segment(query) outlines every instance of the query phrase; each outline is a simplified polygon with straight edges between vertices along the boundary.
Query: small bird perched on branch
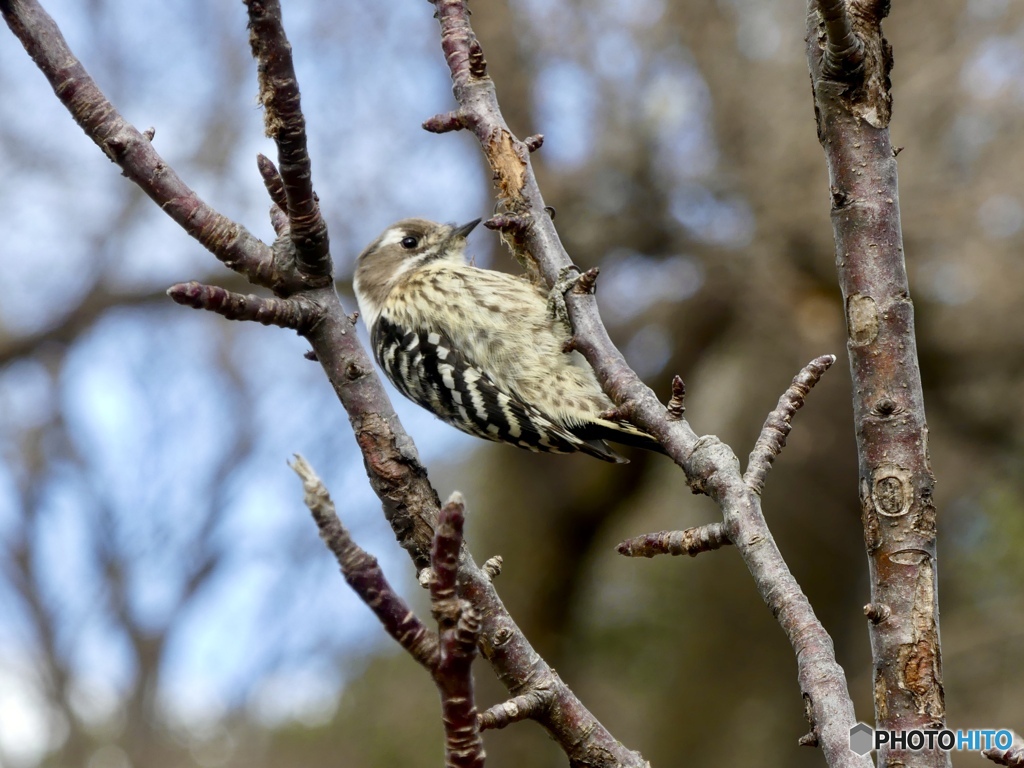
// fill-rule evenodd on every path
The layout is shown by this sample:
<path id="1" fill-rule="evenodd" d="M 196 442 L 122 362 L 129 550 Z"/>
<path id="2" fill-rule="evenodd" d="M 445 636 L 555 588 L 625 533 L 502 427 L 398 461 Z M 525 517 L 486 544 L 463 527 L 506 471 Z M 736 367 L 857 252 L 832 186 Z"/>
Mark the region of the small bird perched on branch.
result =
<path id="1" fill-rule="evenodd" d="M 468 265 L 465 258 L 466 239 L 480 219 L 459 227 L 411 217 L 389 227 L 359 255 L 353 280 L 361 316 L 369 329 L 374 357 L 401 394 L 465 433 L 539 452 L 569 453 L 579 451 L 606 461 L 626 462 L 606 444 L 606 440 L 664 453 L 655 438 L 624 421 L 606 417 L 614 405 L 602 390 L 590 365 L 578 352 L 566 350 L 572 329 L 549 309 L 547 295 L 525 279 Z"/>

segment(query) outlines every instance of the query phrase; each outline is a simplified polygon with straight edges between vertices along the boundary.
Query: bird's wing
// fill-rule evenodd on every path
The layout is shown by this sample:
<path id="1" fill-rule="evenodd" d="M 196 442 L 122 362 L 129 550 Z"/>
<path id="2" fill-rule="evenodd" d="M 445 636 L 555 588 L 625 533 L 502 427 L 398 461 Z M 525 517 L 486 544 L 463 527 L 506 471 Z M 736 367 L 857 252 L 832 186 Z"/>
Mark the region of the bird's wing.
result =
<path id="1" fill-rule="evenodd" d="M 538 410 L 496 384 L 491 377 L 455 348 L 448 336 L 440 331 L 423 328 L 403 329 L 382 315 L 374 325 L 371 341 L 376 359 L 392 382 L 406 397 L 434 413 L 441 419 L 465 432 L 493 441 L 510 443 L 533 451 L 563 453 L 579 451 L 603 460 L 621 463 L 626 460 L 613 451 L 597 436 L 579 436 L 554 422 Z"/>

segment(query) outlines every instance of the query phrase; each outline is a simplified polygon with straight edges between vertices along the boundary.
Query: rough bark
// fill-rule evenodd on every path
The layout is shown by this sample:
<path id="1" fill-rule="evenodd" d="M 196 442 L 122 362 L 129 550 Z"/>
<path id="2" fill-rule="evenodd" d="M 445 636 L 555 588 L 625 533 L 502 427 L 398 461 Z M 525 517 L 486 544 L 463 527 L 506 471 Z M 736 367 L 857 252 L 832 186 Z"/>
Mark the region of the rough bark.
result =
<path id="1" fill-rule="evenodd" d="M 859 491 L 871 586 L 871 602 L 867 608 L 874 669 L 874 701 L 876 728 L 891 730 L 941 728 L 945 720 L 939 638 L 936 560 L 936 512 L 932 496 L 935 481 L 929 461 L 928 435 L 900 221 L 896 160 L 889 134 L 891 50 L 879 27 L 888 7 L 883 3 L 821 3 L 811 0 L 808 18 L 808 52 L 819 138 L 828 162 L 837 269 L 846 313 L 850 366 L 854 389 L 854 419 L 859 462 Z M 947 766 L 950 758 L 939 750 L 918 752 L 884 748 L 878 756 L 880 764 Z M 860 41 L 851 48 L 847 29 Z"/>

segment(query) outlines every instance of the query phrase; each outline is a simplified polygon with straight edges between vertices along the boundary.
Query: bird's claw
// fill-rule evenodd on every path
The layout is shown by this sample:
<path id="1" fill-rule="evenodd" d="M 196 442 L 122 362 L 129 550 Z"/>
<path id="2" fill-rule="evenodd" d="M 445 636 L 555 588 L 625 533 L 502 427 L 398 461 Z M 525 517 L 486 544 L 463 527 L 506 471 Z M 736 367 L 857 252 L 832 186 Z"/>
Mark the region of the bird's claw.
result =
<path id="1" fill-rule="evenodd" d="M 573 263 L 559 270 L 559 276 L 549 294 L 547 308 L 549 315 L 571 329 L 571 325 L 565 301 L 565 294 L 575 286 L 582 276 L 579 268 Z"/>

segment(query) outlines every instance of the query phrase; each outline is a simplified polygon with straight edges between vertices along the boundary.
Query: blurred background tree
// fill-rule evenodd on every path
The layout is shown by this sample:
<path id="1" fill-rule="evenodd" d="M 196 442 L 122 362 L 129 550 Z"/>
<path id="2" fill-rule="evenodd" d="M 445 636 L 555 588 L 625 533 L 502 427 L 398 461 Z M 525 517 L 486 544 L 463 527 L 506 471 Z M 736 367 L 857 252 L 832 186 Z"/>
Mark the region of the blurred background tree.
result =
<path id="1" fill-rule="evenodd" d="M 442 751 L 435 690 L 411 659 L 398 653 L 340 579 L 307 516 L 285 459 L 300 451 L 320 468 L 357 540 L 376 553 L 413 600 L 423 600 L 370 491 L 343 411 L 294 336 L 174 308 L 162 293 L 169 283 L 194 278 L 230 285 L 222 269 L 118 174 L 69 119 L 19 45 L 0 46 L 0 169 L 4 234 L 0 265 L 0 764 L 15 766 L 435 766 Z M 611 332 L 636 370 L 663 395 L 674 372 L 685 376 L 691 423 L 745 451 L 791 376 L 814 355 L 844 352 L 844 319 L 834 272 L 825 165 L 815 136 L 803 43 L 803 2 L 758 0 L 495 0 L 477 5 L 474 21 L 513 131 L 547 137 L 533 161 L 567 248 L 580 266 L 602 265 L 599 301 Z M 885 29 L 895 48 L 893 141 L 900 145 L 901 204 L 938 488 L 945 681 L 950 726 L 1021 727 L 1024 630 L 1024 444 L 1024 261 L 1024 142 L 1024 3 L 1013 0 L 910 0 L 896 5 Z M 715 520 L 717 509 L 690 493 L 670 461 L 637 453 L 625 468 L 578 457 L 538 456 L 467 438 L 397 397 L 396 406 L 443 495 L 458 486 L 470 500 L 469 544 L 480 560 L 499 552 L 507 564 L 498 589 L 531 640 L 614 734 L 657 765 L 821 765 L 821 755 L 794 745 L 805 729 L 791 650 L 734 553 L 637 562 L 616 556 L 613 545 L 630 534 Z M 317 186 L 345 296 L 355 254 L 386 225 L 408 214 L 464 222 L 491 209 L 487 175 L 471 136 L 428 136 L 418 124 L 453 103 L 429 4 L 288 1 L 284 10 L 302 87 Z M 156 129 L 156 147 L 206 200 L 268 241 L 267 202 L 253 159 L 266 149 L 241 6 L 197 0 L 51 0 L 47 5 L 87 68 L 130 121 Z M 766 489 L 765 511 L 782 550 L 837 645 L 862 719 L 870 719 L 870 658 L 861 607 L 867 597 L 846 367 L 838 365 L 813 394 Z M 563 766 L 563 754 L 532 723 L 485 735 L 491 766 Z M 478 262 L 513 270 L 492 235 L 473 236 Z M 480 705 L 504 697 L 480 666 Z"/>

